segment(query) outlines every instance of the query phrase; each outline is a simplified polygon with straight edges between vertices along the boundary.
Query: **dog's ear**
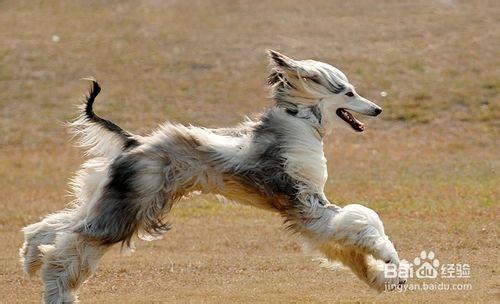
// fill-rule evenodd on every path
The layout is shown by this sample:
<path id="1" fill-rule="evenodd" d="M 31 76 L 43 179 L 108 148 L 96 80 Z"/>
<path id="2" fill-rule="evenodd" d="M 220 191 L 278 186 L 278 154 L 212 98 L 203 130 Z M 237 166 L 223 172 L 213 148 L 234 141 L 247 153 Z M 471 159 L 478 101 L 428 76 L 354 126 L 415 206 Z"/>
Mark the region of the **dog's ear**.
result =
<path id="1" fill-rule="evenodd" d="M 299 75 L 306 78 L 309 74 L 309 72 L 301 66 L 300 62 L 278 52 L 274 50 L 268 50 L 268 54 L 270 58 L 271 63 L 274 67 L 273 71 L 274 70 L 280 71 L 284 72 L 285 76 L 292 76 L 296 77 Z"/>
<path id="2" fill-rule="evenodd" d="M 270 58 L 271 64 L 277 67 L 290 70 L 295 70 L 297 66 L 297 63 L 292 59 L 274 50 L 269 49 L 271 50 L 268 50 L 268 54 Z"/>

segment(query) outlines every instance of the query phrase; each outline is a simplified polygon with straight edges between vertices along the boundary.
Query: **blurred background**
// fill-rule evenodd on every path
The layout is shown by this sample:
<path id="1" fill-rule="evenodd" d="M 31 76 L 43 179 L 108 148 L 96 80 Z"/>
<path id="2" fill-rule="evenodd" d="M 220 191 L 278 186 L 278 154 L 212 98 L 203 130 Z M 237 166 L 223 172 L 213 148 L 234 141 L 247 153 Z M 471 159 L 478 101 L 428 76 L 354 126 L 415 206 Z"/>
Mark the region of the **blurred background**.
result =
<path id="1" fill-rule="evenodd" d="M 145 134 L 165 120 L 215 127 L 236 124 L 246 115 L 259 112 L 272 104 L 266 86 L 268 67 L 267 49 L 275 49 L 297 59 L 318 59 L 342 69 L 361 94 L 382 106 L 385 112 L 377 118 L 362 117 L 368 128 L 363 135 L 337 128 L 324 144 L 330 175 L 326 188 L 329 199 L 341 205 L 357 201 L 378 211 L 402 258 L 411 260 L 423 250 L 433 250 L 442 263 L 470 263 L 472 277 L 459 281 L 473 284 L 470 291 L 419 291 L 379 295 L 369 290 L 348 271 L 323 269 L 303 253 L 298 243 L 282 228 L 279 216 L 240 205 L 218 203 L 212 196 L 191 197 L 182 201 L 172 212 L 173 230 L 155 243 L 138 242 L 138 250 L 131 256 L 120 255 L 117 248 L 105 257 L 96 276 L 90 279 L 81 293 L 82 303 L 219 302 L 254 302 L 403 301 L 498 301 L 500 294 L 498 274 L 499 167 L 500 89 L 500 2 L 463 0 L 394 1 L 164 1 L 0 1 L 0 195 L 0 293 L 6 295 L 0 302 L 13 303 L 39 302 L 42 284 L 23 278 L 17 254 L 23 238 L 18 230 L 48 213 L 62 208 L 71 200 L 65 184 L 84 159 L 80 150 L 73 147 L 63 123 L 75 117 L 77 103 L 88 88 L 82 77 L 95 76 L 104 88 L 95 105 L 96 112 L 134 133 Z"/>

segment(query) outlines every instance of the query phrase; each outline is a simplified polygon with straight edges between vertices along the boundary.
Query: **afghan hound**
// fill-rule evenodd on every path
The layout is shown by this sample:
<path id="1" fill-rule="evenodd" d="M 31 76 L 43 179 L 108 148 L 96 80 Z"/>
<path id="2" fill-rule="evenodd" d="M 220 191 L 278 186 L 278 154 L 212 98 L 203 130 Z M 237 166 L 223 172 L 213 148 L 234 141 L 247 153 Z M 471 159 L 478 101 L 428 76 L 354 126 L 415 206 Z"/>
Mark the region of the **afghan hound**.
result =
<path id="1" fill-rule="evenodd" d="M 20 252 L 25 273 L 32 275 L 40 268 L 44 287 L 44 302 L 49 303 L 73 303 L 77 301 L 77 292 L 86 279 L 95 272 L 98 262 L 108 249 L 118 243 L 130 247 L 134 236 L 151 241 L 170 229 L 165 217 L 178 200 L 193 191 L 218 194 L 228 199 L 279 213 L 289 229 L 298 234 L 308 247 L 322 254 L 323 258 L 341 263 L 372 288 L 382 290 L 389 284 L 404 284 L 404 278 L 384 276 L 383 266 L 387 263 L 399 267 L 398 253 L 385 233 L 382 222 L 373 210 L 358 204 L 341 207 L 330 202 L 324 194 L 324 188 L 327 177 L 327 163 L 323 150 L 323 139 L 331 132 L 334 121 L 345 124 L 357 132 L 363 132 L 366 126 L 351 114 L 351 111 L 375 117 L 383 111 L 378 105 L 360 96 L 341 71 L 325 63 L 312 60 L 295 60 L 270 49 L 271 72 L 268 78 L 273 104 L 255 120 L 247 119 L 236 127 L 212 129 L 165 122 L 148 136 L 135 135 L 94 113 L 93 104 L 100 91 L 100 85 L 94 80 L 78 118 L 69 125 L 77 136 L 79 144 L 90 156 L 70 183 L 75 199 L 70 206 L 24 228 L 25 240 Z"/>

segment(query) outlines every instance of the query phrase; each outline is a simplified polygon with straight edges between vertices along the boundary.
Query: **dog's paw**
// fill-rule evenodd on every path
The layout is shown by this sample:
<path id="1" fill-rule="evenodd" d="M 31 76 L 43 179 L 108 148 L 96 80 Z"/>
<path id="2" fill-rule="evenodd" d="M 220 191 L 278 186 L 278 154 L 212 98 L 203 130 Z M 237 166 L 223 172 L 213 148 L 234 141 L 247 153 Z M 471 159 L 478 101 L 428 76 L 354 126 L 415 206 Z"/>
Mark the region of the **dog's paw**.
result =
<path id="1" fill-rule="evenodd" d="M 372 262 L 369 269 L 368 276 L 370 286 L 380 292 L 396 290 L 406 283 L 407 279 L 401 275 L 406 273 L 402 267 L 407 267 L 403 263 L 398 266 L 393 265 L 395 264 L 388 265 L 379 260 L 377 260 Z"/>
<path id="2" fill-rule="evenodd" d="M 386 273 L 384 274 L 386 279 L 384 286 L 383 291 L 393 291 L 401 288 L 402 285 L 406 284 L 407 280 L 407 276 L 409 269 L 409 265 L 403 261 L 404 262 L 401 262 L 397 270 L 396 275 L 389 275 Z"/>
<path id="3" fill-rule="evenodd" d="M 400 262 L 398 254 L 394 246 L 390 240 L 386 239 L 378 244 L 374 250 L 373 249 L 372 254 L 374 258 L 382 261 L 387 264 L 391 264 L 397 266 L 395 267 L 399 267 Z"/>

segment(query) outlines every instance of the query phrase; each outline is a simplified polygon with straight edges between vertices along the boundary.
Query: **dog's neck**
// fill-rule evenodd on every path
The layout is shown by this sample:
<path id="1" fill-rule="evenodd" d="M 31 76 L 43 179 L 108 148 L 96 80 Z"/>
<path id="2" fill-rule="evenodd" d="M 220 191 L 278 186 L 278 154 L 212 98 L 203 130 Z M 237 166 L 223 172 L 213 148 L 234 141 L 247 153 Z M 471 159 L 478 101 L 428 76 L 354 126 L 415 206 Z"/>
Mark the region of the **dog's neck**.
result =
<path id="1" fill-rule="evenodd" d="M 286 160 L 287 173 L 295 179 L 309 185 L 317 191 L 322 192 L 327 178 L 327 171 L 326 160 L 323 149 L 323 137 L 325 133 L 321 124 L 322 118 L 318 108 L 304 106 L 290 107 L 277 106 L 269 109 L 262 116 L 260 123 L 266 131 L 261 133 L 265 136 L 273 133 L 280 142 L 279 145 L 285 147 L 281 156 Z"/>
<path id="2" fill-rule="evenodd" d="M 276 107 L 283 109 L 287 114 L 292 116 L 296 118 L 305 120 L 316 130 L 318 135 L 321 140 L 329 133 L 324 123 L 324 119 L 321 106 L 319 100 L 311 105 L 303 104 L 299 104 L 285 100 L 281 100 L 276 103 Z"/>

